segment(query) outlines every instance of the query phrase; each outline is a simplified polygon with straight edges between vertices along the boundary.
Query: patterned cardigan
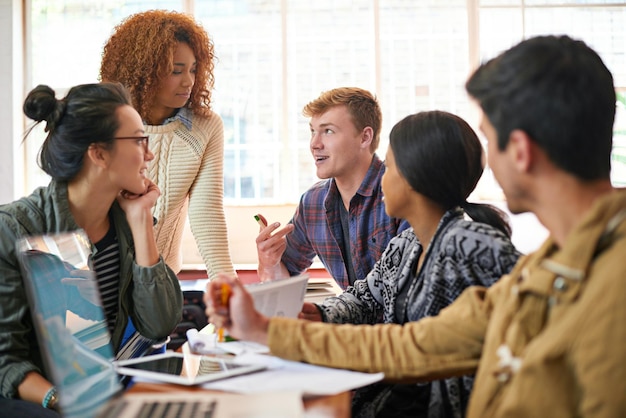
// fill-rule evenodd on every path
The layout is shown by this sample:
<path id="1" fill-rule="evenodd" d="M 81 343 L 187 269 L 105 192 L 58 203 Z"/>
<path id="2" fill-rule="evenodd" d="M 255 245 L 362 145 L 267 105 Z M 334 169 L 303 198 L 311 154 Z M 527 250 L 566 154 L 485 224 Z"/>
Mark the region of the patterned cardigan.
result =
<path id="1" fill-rule="evenodd" d="M 451 303 L 468 287 L 474 285 L 489 286 L 512 269 L 520 255 L 511 242 L 502 232 L 488 225 L 465 219 L 463 209 L 457 208 L 445 213 L 428 248 L 420 272 L 415 276 L 416 262 L 423 249 L 412 228 L 407 229 L 391 240 L 380 259 L 365 279 L 358 281 L 339 296 L 327 299 L 319 306 L 324 322 L 361 324 L 390 323 L 401 323 L 418 320 L 424 317 L 437 315 L 439 311 Z M 431 407 L 423 416 L 463 416 L 473 379 L 466 377 L 449 379 L 415 387 L 430 388 L 430 399 L 425 401 L 426 408 Z M 378 395 L 356 396 L 355 401 L 368 398 L 377 400 L 367 401 L 367 409 L 382 408 L 389 390 L 378 391 L 384 386 L 389 389 L 391 385 L 376 385 Z M 396 304 L 398 296 L 403 287 L 408 285 L 407 300 L 401 310 L 401 318 L 396 315 Z M 354 405 L 355 412 L 358 417 L 359 405 Z M 406 398 L 406 385 L 401 385 Z M 375 407 L 371 402 L 380 404 Z"/>

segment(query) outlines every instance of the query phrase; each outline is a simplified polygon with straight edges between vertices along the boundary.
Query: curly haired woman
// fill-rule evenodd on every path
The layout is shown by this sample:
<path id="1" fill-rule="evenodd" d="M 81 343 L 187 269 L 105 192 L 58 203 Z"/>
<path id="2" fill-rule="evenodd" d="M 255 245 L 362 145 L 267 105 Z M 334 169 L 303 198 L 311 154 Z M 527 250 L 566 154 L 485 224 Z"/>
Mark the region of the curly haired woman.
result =
<path id="1" fill-rule="evenodd" d="M 131 93 L 133 104 L 143 119 L 146 132 L 150 137 L 150 150 L 155 156 L 149 167 L 149 175 L 163 193 L 152 211 L 157 220 L 155 230 L 158 248 L 169 266 L 176 272 L 180 272 L 182 260 L 181 246 L 183 231 L 188 212 L 192 231 L 210 277 L 219 272 L 234 272 L 229 251 L 223 203 L 223 154 L 224 144 L 222 119 L 210 107 L 214 76 L 214 46 L 205 30 L 189 16 L 176 12 L 152 10 L 129 16 L 117 26 L 104 48 L 100 71 L 100 80 L 121 82 Z"/>

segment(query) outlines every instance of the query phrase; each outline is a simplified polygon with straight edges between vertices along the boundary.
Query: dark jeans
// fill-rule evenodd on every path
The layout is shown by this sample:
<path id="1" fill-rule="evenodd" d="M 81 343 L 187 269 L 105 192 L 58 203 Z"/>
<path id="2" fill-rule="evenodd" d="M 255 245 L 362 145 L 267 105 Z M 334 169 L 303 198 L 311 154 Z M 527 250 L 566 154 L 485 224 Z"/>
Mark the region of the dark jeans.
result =
<path id="1" fill-rule="evenodd" d="M 40 405 L 32 402 L 14 399 L 7 399 L 0 396 L 0 418 L 60 418 L 59 414 L 53 410 L 47 409 Z"/>

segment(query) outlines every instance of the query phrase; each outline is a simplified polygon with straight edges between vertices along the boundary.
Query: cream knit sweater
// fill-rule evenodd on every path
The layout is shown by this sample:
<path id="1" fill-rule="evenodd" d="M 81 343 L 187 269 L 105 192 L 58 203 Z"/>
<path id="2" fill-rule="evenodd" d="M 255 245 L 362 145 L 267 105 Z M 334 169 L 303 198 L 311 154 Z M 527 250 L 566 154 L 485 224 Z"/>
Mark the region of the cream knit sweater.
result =
<path id="1" fill-rule="evenodd" d="M 190 131 L 180 119 L 163 125 L 145 125 L 146 133 L 150 136 L 149 145 L 156 158 L 149 163 L 149 176 L 159 187 L 161 194 L 153 210 L 153 214 L 157 219 L 155 230 L 158 249 L 168 265 L 176 274 L 180 271 L 182 263 L 181 242 L 187 214 L 189 215 L 190 227 L 206 267 L 207 273 L 210 279 L 218 272 L 234 273 L 230 256 L 223 204 L 223 171 L 224 149 L 223 122 L 217 114 L 212 113 L 209 118 L 192 115 L 192 127 Z"/>

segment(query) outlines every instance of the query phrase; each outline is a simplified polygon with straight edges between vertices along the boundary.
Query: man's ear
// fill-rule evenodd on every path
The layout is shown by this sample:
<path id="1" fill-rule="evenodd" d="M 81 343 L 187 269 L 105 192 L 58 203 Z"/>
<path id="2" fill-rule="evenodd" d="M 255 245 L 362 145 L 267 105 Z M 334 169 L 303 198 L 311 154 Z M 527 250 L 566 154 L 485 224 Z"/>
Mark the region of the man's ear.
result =
<path id="1" fill-rule="evenodd" d="M 373 129 L 368 126 L 363 129 L 362 134 L 361 145 L 364 149 L 365 148 L 369 149 L 374 137 Z"/>
<path id="2" fill-rule="evenodd" d="M 507 147 L 507 151 L 510 155 L 511 161 L 519 172 L 529 172 L 534 162 L 533 143 L 531 139 L 525 131 L 517 129 L 511 132 L 509 136 L 509 143 Z"/>
<path id="3" fill-rule="evenodd" d="M 93 143 L 88 147 L 87 151 L 86 156 L 91 163 L 102 168 L 106 168 L 108 165 L 108 152 L 101 145 Z"/>

